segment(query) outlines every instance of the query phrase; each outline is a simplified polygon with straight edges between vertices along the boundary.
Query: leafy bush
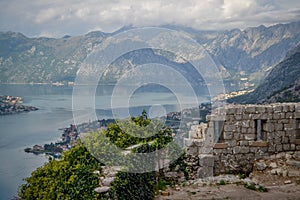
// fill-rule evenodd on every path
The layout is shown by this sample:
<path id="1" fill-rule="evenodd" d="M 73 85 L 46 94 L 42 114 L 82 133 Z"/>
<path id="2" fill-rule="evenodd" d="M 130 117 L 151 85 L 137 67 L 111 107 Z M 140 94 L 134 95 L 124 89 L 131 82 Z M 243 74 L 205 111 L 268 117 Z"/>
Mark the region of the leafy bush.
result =
<path id="1" fill-rule="evenodd" d="M 68 151 L 64 152 L 61 160 L 51 160 L 43 166 L 36 169 L 31 175 L 31 177 L 25 179 L 26 183 L 20 187 L 19 195 L 23 200 L 40 199 L 97 199 L 99 195 L 93 190 L 99 186 L 99 178 L 93 171 L 101 169 L 98 161 L 92 156 L 81 143 L 76 146 Z"/>

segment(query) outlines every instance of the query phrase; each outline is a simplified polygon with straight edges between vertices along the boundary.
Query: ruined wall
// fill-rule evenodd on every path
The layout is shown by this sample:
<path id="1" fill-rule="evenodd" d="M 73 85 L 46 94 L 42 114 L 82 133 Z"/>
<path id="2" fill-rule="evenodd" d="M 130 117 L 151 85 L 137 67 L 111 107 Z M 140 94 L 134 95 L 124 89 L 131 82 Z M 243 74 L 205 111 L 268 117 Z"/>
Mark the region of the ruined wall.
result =
<path id="1" fill-rule="evenodd" d="M 193 127 L 189 134 L 189 138 L 185 140 L 186 151 L 189 157 L 195 157 L 200 160 L 198 164 L 198 177 L 204 177 L 223 173 L 242 172 L 247 173 L 252 172 L 254 161 L 267 158 L 275 154 L 283 152 L 300 151 L 300 103 L 285 103 L 283 104 L 257 105 L 231 105 L 215 110 L 213 114 L 207 117 L 208 125 L 203 124 Z"/>

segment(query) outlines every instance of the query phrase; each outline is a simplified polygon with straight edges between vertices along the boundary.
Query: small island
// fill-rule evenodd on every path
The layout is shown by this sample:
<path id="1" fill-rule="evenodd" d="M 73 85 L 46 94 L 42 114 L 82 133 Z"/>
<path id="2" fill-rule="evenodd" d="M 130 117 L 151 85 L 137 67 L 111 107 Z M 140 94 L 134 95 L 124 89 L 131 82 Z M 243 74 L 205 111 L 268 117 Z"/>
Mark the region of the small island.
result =
<path id="1" fill-rule="evenodd" d="M 4 96 L 0 96 L 0 115 L 4 115 L 20 113 L 25 112 L 35 111 L 39 109 L 33 106 L 28 106 L 22 105 L 23 101 L 24 100 L 20 97 L 17 97 L 5 95 Z"/>

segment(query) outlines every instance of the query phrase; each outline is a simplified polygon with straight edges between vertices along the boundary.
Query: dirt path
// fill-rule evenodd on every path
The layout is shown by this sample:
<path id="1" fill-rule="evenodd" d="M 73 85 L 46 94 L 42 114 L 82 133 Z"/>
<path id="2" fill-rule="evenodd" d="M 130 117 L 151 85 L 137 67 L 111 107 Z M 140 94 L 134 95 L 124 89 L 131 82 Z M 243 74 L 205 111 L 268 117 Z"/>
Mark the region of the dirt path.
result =
<path id="1" fill-rule="evenodd" d="M 268 190 L 268 192 L 264 192 L 256 191 L 248 189 L 242 184 L 226 184 L 224 185 L 212 184 L 194 183 L 188 186 L 180 187 L 176 190 L 173 188 L 168 188 L 167 191 L 171 195 L 167 196 L 158 195 L 154 200 L 188 200 L 211 199 L 226 199 L 259 200 L 271 199 L 280 200 L 295 200 L 300 199 L 300 185 L 296 183 L 296 180 L 291 180 L 289 184 L 284 184 L 285 179 L 275 176 L 257 176 L 252 178 L 255 180 L 259 180 L 260 185 L 265 186 Z"/>

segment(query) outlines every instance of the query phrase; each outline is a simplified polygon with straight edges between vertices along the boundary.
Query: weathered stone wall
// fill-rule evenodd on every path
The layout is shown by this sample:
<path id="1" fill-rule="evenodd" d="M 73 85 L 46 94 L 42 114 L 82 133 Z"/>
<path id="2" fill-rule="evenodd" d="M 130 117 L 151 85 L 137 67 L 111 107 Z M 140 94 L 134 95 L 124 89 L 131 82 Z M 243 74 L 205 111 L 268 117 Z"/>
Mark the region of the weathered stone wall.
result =
<path id="1" fill-rule="evenodd" d="M 185 140 L 186 151 L 189 156 L 205 159 L 209 166 L 204 163 L 198 163 L 198 177 L 202 177 L 224 173 L 241 172 L 248 173 L 252 171 L 254 162 L 261 159 L 265 159 L 273 155 L 283 152 L 300 151 L 300 103 L 285 103 L 283 104 L 257 105 L 228 105 L 222 108 L 215 110 L 213 114 L 207 117 L 208 122 L 207 126 L 204 124 L 192 127 L 189 138 Z M 212 167 L 211 160 L 211 159 L 215 159 Z"/>

